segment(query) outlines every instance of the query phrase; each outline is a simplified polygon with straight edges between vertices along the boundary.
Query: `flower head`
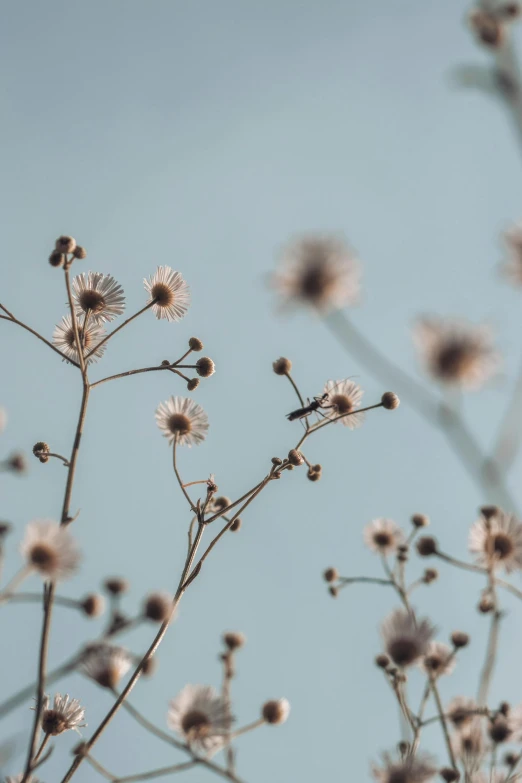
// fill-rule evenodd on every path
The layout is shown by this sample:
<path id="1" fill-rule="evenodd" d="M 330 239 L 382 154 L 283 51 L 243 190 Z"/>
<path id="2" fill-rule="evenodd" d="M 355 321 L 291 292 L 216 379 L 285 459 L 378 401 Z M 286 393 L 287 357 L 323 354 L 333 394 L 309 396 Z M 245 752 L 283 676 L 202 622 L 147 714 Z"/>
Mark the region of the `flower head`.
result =
<path id="1" fill-rule="evenodd" d="M 442 383 L 470 389 L 479 388 L 498 370 L 499 358 L 493 347 L 491 331 L 488 326 L 476 326 L 453 319 L 423 318 L 418 323 L 414 333 L 414 337 L 428 372 L 437 380 Z"/>
<path id="2" fill-rule="evenodd" d="M 179 735 L 195 750 L 202 752 L 215 752 L 222 744 L 223 738 L 230 726 L 230 705 L 211 686 L 189 685 L 185 686 L 175 699 L 170 701 L 167 719 L 168 726 Z"/>
<path id="3" fill-rule="evenodd" d="M 404 534 L 400 527 L 391 519 L 383 518 L 378 518 L 367 524 L 363 531 L 364 542 L 368 548 L 377 553 L 387 556 L 395 552 L 398 546 L 404 543 Z"/>
<path id="4" fill-rule="evenodd" d="M 103 643 L 90 645 L 85 652 L 82 662 L 82 669 L 85 674 L 92 679 L 97 682 L 100 686 L 112 689 L 116 687 L 123 676 L 127 673 L 131 666 L 132 661 L 130 656 L 127 651 L 123 648 Z"/>
<path id="5" fill-rule="evenodd" d="M 520 743 L 522 740 L 522 704 L 510 709 L 504 714 L 500 711 L 490 722 L 488 728 L 488 733 L 492 741 L 497 744 L 508 742 L 513 742 Z"/>
<path id="6" fill-rule="evenodd" d="M 95 349 L 91 356 L 86 360 L 88 365 L 102 357 L 107 344 L 95 348 L 105 335 L 105 331 L 101 325 L 93 321 L 88 323 L 84 328 L 81 323 L 77 323 L 79 337 L 84 349 L 84 355 L 88 354 L 94 347 Z M 57 348 L 67 357 L 73 361 L 78 362 L 79 356 L 76 345 L 73 325 L 71 315 L 67 315 L 62 318 L 61 323 L 56 326 L 53 335 L 53 344 Z"/>
<path id="7" fill-rule="evenodd" d="M 360 285 L 360 271 L 359 264 L 352 252 L 342 240 L 330 237 L 308 236 L 297 240 L 289 245 L 282 259 L 282 270 L 274 276 L 275 287 L 287 303 L 302 303 L 310 305 L 321 311 L 326 311 L 357 302 Z"/>
<path id="8" fill-rule="evenodd" d="M 158 266 L 156 273 L 143 283 L 149 295 L 149 303 L 154 302 L 152 309 L 158 319 L 166 319 L 170 321 L 179 321 L 186 314 L 190 301 L 189 287 L 179 272 L 173 271 L 169 266 Z"/>
<path id="9" fill-rule="evenodd" d="M 42 729 L 46 734 L 57 735 L 69 730 L 73 730 L 78 731 L 79 727 L 84 727 L 88 724 L 80 722 L 84 719 L 85 711 L 78 700 L 70 698 L 68 694 L 64 696 L 56 692 L 54 699 L 54 703 L 52 708 L 49 707 L 49 700 L 47 696 L 47 702 L 42 714 Z"/>
<path id="10" fill-rule="evenodd" d="M 404 667 L 414 663 L 428 652 L 428 647 L 435 630 L 431 623 L 426 619 L 415 619 L 413 614 L 403 609 L 396 609 L 384 620 L 381 626 L 381 632 L 384 642 L 386 652 L 397 666 Z"/>
<path id="11" fill-rule="evenodd" d="M 427 754 L 419 753 L 414 756 L 409 756 L 399 759 L 394 759 L 391 754 L 385 753 L 383 756 L 383 767 L 372 766 L 372 774 L 375 780 L 379 783 L 425 783 L 433 779 L 437 771 L 437 767 L 433 758 Z"/>
<path id="12" fill-rule="evenodd" d="M 364 419 L 364 413 L 354 413 L 353 411 L 360 406 L 363 394 L 363 390 L 351 380 L 347 379 L 338 381 L 328 380 L 322 392 L 328 395 L 326 399 L 327 412 L 328 418 L 336 418 L 339 416 L 344 416 L 339 421 L 350 429 L 354 429 L 361 425 Z M 348 413 L 352 415 L 343 415 Z"/>
<path id="13" fill-rule="evenodd" d="M 76 542 L 68 529 L 51 520 L 38 520 L 28 524 L 25 535 L 20 547 L 21 554 L 26 559 L 28 566 L 39 572 L 44 579 L 61 580 L 69 578 L 77 571 L 81 557 Z"/>
<path id="14" fill-rule="evenodd" d="M 452 735 L 451 742 L 454 754 L 457 759 L 461 760 L 466 771 L 469 775 L 477 772 L 480 767 L 485 751 L 485 746 L 482 719 L 474 716 L 471 720 L 466 722 Z"/>
<path id="15" fill-rule="evenodd" d="M 262 707 L 262 717 L 268 724 L 277 725 L 284 723 L 288 718 L 290 711 L 290 702 L 285 698 L 281 698 L 276 700 L 270 700 L 264 703 Z"/>
<path id="16" fill-rule="evenodd" d="M 514 515 L 504 513 L 499 509 L 489 520 L 481 519 L 474 523 L 470 529 L 468 543 L 470 552 L 474 554 L 478 564 L 484 566 L 503 567 L 508 572 L 522 568 L 522 523 L 517 520 Z"/>
<path id="17" fill-rule="evenodd" d="M 449 704 L 446 711 L 449 719 L 455 728 L 459 730 L 471 722 L 475 716 L 477 708 L 477 704 L 474 700 L 461 696 L 453 698 Z"/>
<path id="18" fill-rule="evenodd" d="M 456 660 L 453 649 L 449 646 L 441 642 L 431 641 L 424 656 L 421 661 L 421 668 L 431 677 L 436 678 L 443 675 L 450 675 L 454 669 L 456 664 Z"/>
<path id="19" fill-rule="evenodd" d="M 89 319 L 98 323 L 109 322 L 123 313 L 125 299 L 122 288 L 112 276 L 99 273 L 89 272 L 88 274 L 82 273 L 75 277 L 72 282 L 72 287 L 75 304 L 75 310 L 78 317 L 88 313 Z"/>
<path id="20" fill-rule="evenodd" d="M 180 445 L 197 445 L 205 439 L 209 427 L 207 415 L 201 406 L 189 398 L 177 397 L 173 397 L 159 405 L 156 411 L 156 422 L 165 437 L 172 443 L 176 441 Z"/>

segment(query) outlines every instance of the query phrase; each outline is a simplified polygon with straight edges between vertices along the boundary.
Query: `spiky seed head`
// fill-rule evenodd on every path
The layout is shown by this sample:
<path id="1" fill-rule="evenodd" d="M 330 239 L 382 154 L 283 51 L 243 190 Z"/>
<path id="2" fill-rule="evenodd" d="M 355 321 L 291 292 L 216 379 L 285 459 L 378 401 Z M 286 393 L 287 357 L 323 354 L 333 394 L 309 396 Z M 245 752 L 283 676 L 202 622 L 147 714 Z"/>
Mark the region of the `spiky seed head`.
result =
<path id="1" fill-rule="evenodd" d="M 231 532 L 237 532 L 241 529 L 242 522 L 241 518 L 237 517 L 233 522 L 229 528 Z"/>
<path id="2" fill-rule="evenodd" d="M 201 357 L 196 363 L 196 370 L 198 375 L 205 378 L 210 376 L 214 374 L 215 370 L 215 365 L 212 359 L 208 357 Z"/>
<path id="3" fill-rule="evenodd" d="M 470 638 L 468 634 L 462 631 L 454 631 L 451 635 L 451 641 L 455 648 L 461 648 L 465 647 L 469 644 Z"/>
<path id="4" fill-rule="evenodd" d="M 338 597 L 339 591 L 338 587 L 331 585 L 328 590 L 329 590 L 329 594 L 334 598 Z"/>
<path id="5" fill-rule="evenodd" d="M 156 592 L 150 594 L 146 599 L 143 610 L 143 615 L 148 619 L 154 622 L 161 623 L 165 622 L 170 616 L 172 609 L 172 596 L 165 593 Z"/>
<path id="6" fill-rule="evenodd" d="M 292 363 L 287 357 L 281 357 L 273 362 L 272 366 L 275 374 L 284 376 L 290 373 L 292 368 Z"/>
<path id="7" fill-rule="evenodd" d="M 50 448 L 48 444 L 44 442 L 37 442 L 33 447 L 33 453 L 36 457 L 40 457 L 50 452 Z"/>
<path id="8" fill-rule="evenodd" d="M 102 595 L 93 593 L 88 595 L 82 600 L 81 605 L 83 612 L 89 617 L 97 617 L 103 614 L 105 606 L 105 600 Z"/>
<path id="9" fill-rule="evenodd" d="M 338 580 L 339 576 L 338 570 L 334 567 L 328 567 L 323 573 L 323 577 L 326 582 L 330 583 Z"/>
<path id="10" fill-rule="evenodd" d="M 375 657 L 375 662 L 376 666 L 382 669 L 386 669 L 390 666 L 391 661 L 388 655 L 384 654 L 380 654 Z"/>
<path id="11" fill-rule="evenodd" d="M 232 503 L 231 499 L 226 496 L 219 496 L 213 500 L 213 504 L 217 512 L 222 511 L 228 507 Z"/>
<path id="12" fill-rule="evenodd" d="M 156 672 L 158 663 L 156 657 L 150 657 L 144 661 L 142 669 L 142 674 L 147 677 L 152 676 Z"/>
<path id="13" fill-rule="evenodd" d="M 84 260 L 87 256 L 87 252 L 85 248 L 81 246 L 77 245 L 76 246 L 73 251 L 73 257 L 79 260 Z"/>
<path id="14" fill-rule="evenodd" d="M 413 526 L 419 529 L 429 526 L 429 519 L 426 515 L 422 514 L 414 514 L 411 518 L 411 522 Z"/>
<path id="15" fill-rule="evenodd" d="M 119 577 L 113 577 L 105 580 L 104 585 L 105 590 L 110 594 L 116 596 L 121 595 L 128 592 L 130 586 L 128 581 L 126 579 Z"/>
<path id="16" fill-rule="evenodd" d="M 70 236 L 62 235 L 56 240 L 55 245 L 56 250 L 62 253 L 68 254 L 69 253 L 73 253 L 76 247 L 76 243 L 75 239 Z"/>
<path id="17" fill-rule="evenodd" d="M 427 557 L 433 555 L 437 553 L 437 543 L 435 538 L 431 536 L 423 536 L 417 541 L 416 548 L 419 555 L 423 557 Z"/>
<path id="18" fill-rule="evenodd" d="M 193 378 L 188 381 L 187 386 L 188 391 L 193 391 L 199 386 L 200 382 L 199 378 Z"/>
<path id="19" fill-rule="evenodd" d="M 400 399 L 395 393 L 391 392 L 385 392 L 381 398 L 381 403 L 384 408 L 390 410 L 394 410 L 399 407 L 400 403 Z"/>
<path id="20" fill-rule="evenodd" d="M 64 263 L 66 256 L 61 252 L 54 250 L 50 255 L 48 260 L 50 265 L 56 268 L 61 267 Z"/>
<path id="21" fill-rule="evenodd" d="M 426 584 L 430 584 L 438 579 L 439 575 L 437 570 L 433 568 L 427 568 L 424 572 L 422 580 Z"/>
<path id="22" fill-rule="evenodd" d="M 440 775 L 446 783 L 454 783 L 460 779 L 460 774 L 458 770 L 448 767 L 440 769 L 439 773 Z"/>
<path id="23" fill-rule="evenodd" d="M 295 466 L 299 466 L 304 463 L 304 459 L 301 453 L 295 449 L 291 449 L 288 454 L 288 460 L 291 464 Z"/>
<path id="24" fill-rule="evenodd" d="M 198 352 L 202 350 L 204 346 L 203 347 L 203 343 L 199 338 L 195 337 L 191 337 L 188 342 L 189 346 L 192 351 Z"/>
<path id="25" fill-rule="evenodd" d="M 265 703 L 262 708 L 262 717 L 268 724 L 275 725 L 284 723 L 287 719 L 289 714 L 290 708 L 289 702 L 283 698 L 276 700 L 270 700 Z"/>
<path id="26" fill-rule="evenodd" d="M 246 638 L 244 634 L 240 632 L 225 632 L 223 635 L 223 641 L 228 650 L 233 651 L 239 649 L 244 646 L 246 642 Z"/>

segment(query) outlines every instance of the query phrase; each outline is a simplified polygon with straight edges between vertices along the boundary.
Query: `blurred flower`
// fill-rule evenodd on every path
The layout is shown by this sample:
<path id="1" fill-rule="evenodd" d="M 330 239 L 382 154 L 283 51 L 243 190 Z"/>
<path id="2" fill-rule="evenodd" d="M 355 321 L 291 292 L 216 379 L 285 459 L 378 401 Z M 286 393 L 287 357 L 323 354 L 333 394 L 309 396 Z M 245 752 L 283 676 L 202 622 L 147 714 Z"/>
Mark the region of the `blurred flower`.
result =
<path id="1" fill-rule="evenodd" d="M 477 772 L 480 767 L 485 751 L 484 732 L 483 734 L 482 719 L 479 717 L 475 717 L 470 721 L 465 723 L 452 735 L 451 742 L 454 754 L 457 759 L 461 760 L 468 775 Z"/>
<path id="2" fill-rule="evenodd" d="M 456 664 L 456 659 L 453 649 L 444 643 L 435 641 L 430 641 L 427 651 L 420 664 L 422 669 L 430 676 L 437 677 L 444 675 L 448 675 L 452 673 Z"/>
<path id="3" fill-rule="evenodd" d="M 168 727 L 179 734 L 193 749 L 207 753 L 216 751 L 221 747 L 224 737 L 229 729 L 231 720 L 229 712 L 231 706 L 211 686 L 189 685 L 185 686 L 175 699 L 170 702 L 167 718 Z"/>
<path id="4" fill-rule="evenodd" d="M 109 322 L 123 313 L 125 299 L 122 288 L 112 276 L 99 273 L 89 272 L 88 274 L 82 273 L 75 277 L 72 282 L 73 295 L 75 302 L 75 311 L 78 317 L 88 313 L 89 319 L 97 323 Z"/>
<path id="5" fill-rule="evenodd" d="M 82 661 L 82 669 L 84 673 L 99 684 L 100 686 L 112 689 L 116 687 L 121 679 L 129 670 L 131 666 L 132 660 L 127 651 L 123 648 L 103 643 L 98 644 L 94 644 L 87 648 Z"/>
<path id="6" fill-rule="evenodd" d="M 179 272 L 173 271 L 169 266 L 158 266 L 156 273 L 148 279 L 144 279 L 144 286 L 149 295 L 148 303 L 155 301 L 152 309 L 158 319 L 166 319 L 170 321 L 179 321 L 186 314 L 190 301 L 189 287 Z"/>
<path id="7" fill-rule="evenodd" d="M 44 579 L 61 580 L 69 578 L 77 571 L 81 557 L 76 542 L 68 529 L 51 520 L 37 520 L 27 525 L 25 536 L 21 544 L 20 551 L 30 567 L 39 572 Z"/>
<path id="8" fill-rule="evenodd" d="M 470 529 L 468 543 L 470 552 L 476 556 L 476 562 L 482 566 L 504 567 L 508 573 L 518 569 L 522 569 L 522 525 L 513 514 L 507 514 L 498 509 L 498 512 L 488 520 L 481 519 L 474 523 Z"/>
<path id="9" fill-rule="evenodd" d="M 201 406 L 189 398 L 177 397 L 173 397 L 159 405 L 156 411 L 156 421 L 159 428 L 170 443 L 176 442 L 188 446 L 197 445 L 205 439 L 209 427 L 207 415 Z"/>
<path id="10" fill-rule="evenodd" d="M 394 553 L 399 545 L 403 544 L 404 540 L 404 534 L 400 527 L 391 519 L 383 518 L 377 518 L 364 527 L 363 533 L 364 541 L 367 547 L 373 551 L 386 556 Z"/>
<path id="11" fill-rule="evenodd" d="M 42 729 L 46 734 L 57 735 L 69 730 L 74 730 L 79 733 L 78 728 L 87 726 L 87 724 L 82 722 L 85 714 L 85 710 L 77 699 L 71 699 L 67 693 L 64 697 L 60 693 L 55 693 L 53 708 L 49 708 L 49 697 L 46 697 L 47 702 L 42 714 Z"/>
<path id="12" fill-rule="evenodd" d="M 285 698 L 281 698 L 276 700 L 270 700 L 264 703 L 262 707 L 262 717 L 269 725 L 278 725 L 284 723 L 288 718 L 290 711 L 290 702 Z"/>
<path id="13" fill-rule="evenodd" d="M 508 742 L 514 742 L 518 743 L 522 742 L 522 706 L 518 705 L 517 707 L 511 708 L 507 711 L 507 714 L 499 713 L 490 722 L 488 728 L 488 733 L 491 739 L 497 744 Z"/>
<path id="14" fill-rule="evenodd" d="M 476 326 L 452 319 L 423 318 L 418 323 L 414 331 L 414 338 L 429 373 L 439 382 L 471 389 L 480 387 L 497 371 L 499 364 L 499 356 L 493 349 L 491 330 L 486 325 Z"/>
<path id="15" fill-rule="evenodd" d="M 385 619 L 381 625 L 381 632 L 384 642 L 386 652 L 397 666 L 404 667 L 412 664 L 427 653 L 429 643 L 435 630 L 431 623 L 427 619 L 417 620 L 413 614 L 403 609 L 396 609 L 389 615 Z"/>
<path id="16" fill-rule="evenodd" d="M 289 245 L 282 259 L 282 270 L 274 275 L 274 286 L 287 303 L 304 303 L 312 306 L 321 311 L 326 311 L 347 305 L 356 303 L 359 294 L 360 282 L 360 271 L 359 264 L 352 252 L 343 241 L 331 237 L 309 236 L 297 240 Z"/>
<path id="17" fill-rule="evenodd" d="M 326 405 L 332 407 L 326 409 L 328 418 L 335 418 L 341 415 L 350 413 L 360 406 L 364 391 L 350 379 L 336 381 L 330 380 L 324 385 L 323 394 L 328 394 L 326 401 Z M 346 415 L 338 421 L 353 430 L 361 425 L 364 419 L 365 414 L 360 412 L 350 415 Z"/>
<path id="18" fill-rule="evenodd" d="M 459 730 L 466 725 L 472 722 L 473 718 L 475 717 L 474 713 L 477 709 L 477 704 L 474 700 L 461 696 L 457 696 L 449 704 L 446 711 L 449 719 L 455 728 Z"/>
<path id="19" fill-rule="evenodd" d="M 53 344 L 70 359 L 76 362 L 80 361 L 75 341 L 74 329 L 72 323 L 71 315 L 67 315 L 62 318 L 61 323 L 57 325 L 53 334 Z M 93 322 L 88 324 L 85 328 L 79 323 L 77 323 L 79 337 L 84 349 L 84 355 L 90 352 L 101 340 L 105 336 L 105 332 L 102 326 L 97 323 Z M 87 359 L 87 364 L 94 362 L 102 356 L 106 348 L 106 343 L 95 350 L 91 356 Z"/>
<path id="20" fill-rule="evenodd" d="M 383 762 L 384 766 L 378 767 L 372 764 L 372 774 L 375 780 L 379 783 L 424 783 L 433 779 L 437 771 L 437 767 L 433 758 L 429 754 L 419 753 L 414 756 L 407 756 L 401 759 L 396 760 L 392 758 L 391 754 L 385 753 L 383 756 Z"/>

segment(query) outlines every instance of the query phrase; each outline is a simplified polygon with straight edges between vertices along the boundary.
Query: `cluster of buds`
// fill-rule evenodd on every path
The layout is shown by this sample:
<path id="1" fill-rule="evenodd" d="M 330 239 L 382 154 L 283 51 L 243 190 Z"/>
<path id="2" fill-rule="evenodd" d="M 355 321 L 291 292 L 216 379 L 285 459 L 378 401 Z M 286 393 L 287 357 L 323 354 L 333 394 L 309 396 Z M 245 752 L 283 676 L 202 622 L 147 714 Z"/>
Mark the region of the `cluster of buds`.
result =
<path id="1" fill-rule="evenodd" d="M 519 17 L 521 8 L 518 2 L 507 2 L 499 4 L 495 9 L 475 9 L 468 15 L 469 23 L 473 32 L 481 43 L 490 48 L 496 49 L 503 45 L 506 35 L 506 28 L 508 24 Z"/>
<path id="2" fill-rule="evenodd" d="M 49 263 L 54 267 L 63 267 L 68 268 L 74 259 L 84 260 L 87 255 L 85 248 L 77 244 L 75 239 L 70 236 L 62 235 L 56 240 L 54 248 L 49 257 Z"/>

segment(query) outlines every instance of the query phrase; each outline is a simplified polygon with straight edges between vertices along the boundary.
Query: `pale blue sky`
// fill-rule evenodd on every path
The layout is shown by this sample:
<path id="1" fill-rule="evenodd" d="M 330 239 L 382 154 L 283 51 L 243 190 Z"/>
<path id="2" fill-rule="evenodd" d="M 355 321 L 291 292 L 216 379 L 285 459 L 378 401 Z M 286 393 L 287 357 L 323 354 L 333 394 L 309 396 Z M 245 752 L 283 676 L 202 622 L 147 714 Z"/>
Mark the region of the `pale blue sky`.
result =
<path id="1" fill-rule="evenodd" d="M 112 342 L 93 378 L 178 356 L 192 334 L 202 338 L 218 372 L 193 395 L 207 410 L 212 427 L 206 444 L 182 455 L 183 475 L 195 479 L 214 471 L 222 492 L 237 496 L 260 477 L 271 455 L 286 453 L 300 428 L 283 417 L 295 404 L 289 387 L 270 372 L 273 358 L 288 354 L 305 395 L 317 394 L 326 379 L 356 375 L 370 403 L 385 389 L 343 353 L 320 322 L 308 315 L 279 319 L 266 281 L 280 246 L 296 232 L 322 230 L 345 234 L 364 262 L 364 299 L 353 318 L 383 351 L 417 372 L 409 330 L 417 312 L 457 313 L 493 323 L 506 356 L 504 377 L 465 404 L 480 441 L 489 443 L 514 378 L 521 334 L 520 295 L 498 279 L 499 231 L 520 217 L 521 157 L 503 108 L 488 96 L 454 87 L 450 74 L 458 64 L 487 62 L 463 24 L 466 2 L 257 0 L 15 2 L 4 0 L 2 7 L 2 237 L 1 300 L 49 337 L 66 309 L 62 277 L 45 260 L 58 233 L 71 233 L 90 253 L 82 268 L 113 274 L 125 289 L 129 314 L 145 302 L 142 279 L 163 262 L 181 271 L 191 286 L 194 304 L 179 326 L 156 321 L 149 312 Z M 319 575 L 331 563 L 346 574 L 378 572 L 377 564 L 362 546 L 361 528 L 369 519 L 384 515 L 405 523 L 413 511 L 427 512 L 444 546 L 462 556 L 481 496 L 439 436 L 403 405 L 394 415 L 378 410 L 358 432 L 330 428 L 311 448 L 310 457 L 324 465 L 323 480 L 313 485 L 298 470 L 272 486 L 252 508 L 239 535 L 227 537 L 183 602 L 177 623 L 160 651 L 158 675 L 137 687 L 132 700 L 162 726 L 168 701 L 187 682 L 219 683 L 218 640 L 223 629 L 240 628 L 249 641 L 238 662 L 236 713 L 240 724 L 256 717 L 263 699 L 285 695 L 293 705 L 288 724 L 243 738 L 238 769 L 248 783 L 368 779 L 369 760 L 399 740 L 395 705 L 372 661 L 379 648 L 377 624 L 396 601 L 378 588 L 346 590 L 337 602 L 329 598 Z M 185 390 L 170 374 L 150 374 L 100 387 L 93 396 L 72 503 L 83 511 L 74 529 L 85 553 L 84 569 L 67 587 L 74 596 L 96 588 L 106 574 L 124 574 L 132 581 L 129 609 L 151 588 L 172 588 L 183 559 L 187 511 L 173 483 L 169 449 L 153 423 L 157 403 Z M 3 369 L 0 402 L 10 413 L 1 453 L 42 440 L 68 453 L 78 408 L 79 377 L 30 336 L 3 322 L 0 327 Z M 444 580 L 416 597 L 445 635 L 456 626 L 470 631 L 476 641 L 443 693 L 472 692 L 481 658 L 487 623 L 474 612 L 479 584 L 443 569 Z M 58 463 L 42 466 L 34 460 L 27 478 L 2 477 L 2 515 L 17 527 L 9 545 L 9 575 L 18 563 L 17 542 L 28 519 L 59 515 L 64 475 Z M 40 616 L 36 607 L 3 608 L 1 695 L 7 695 L 33 677 Z M 120 714 L 97 747 L 96 755 L 120 776 L 175 761 L 167 749 Z M 51 667 L 96 627 L 57 608 L 51 646 Z M 110 705 L 105 694 L 74 675 L 60 686 L 84 701 L 92 729 Z M 502 665 L 495 682 L 495 697 L 505 697 L 522 634 L 507 623 Z M 41 777 L 48 783 L 60 780 L 75 737 L 63 737 Z M 30 716 L 26 706 L 1 725 L 2 738 L 27 728 Z M 150 627 L 129 637 L 134 651 L 142 650 L 154 631 Z M 95 774 L 85 766 L 76 779 L 91 782 Z M 192 780 L 212 780 L 208 772 L 188 772 Z M 520 461 L 514 467 L 512 489 L 520 482 Z M 518 682 L 508 698 L 522 700 Z M 434 729 L 432 748 L 443 750 Z"/>

